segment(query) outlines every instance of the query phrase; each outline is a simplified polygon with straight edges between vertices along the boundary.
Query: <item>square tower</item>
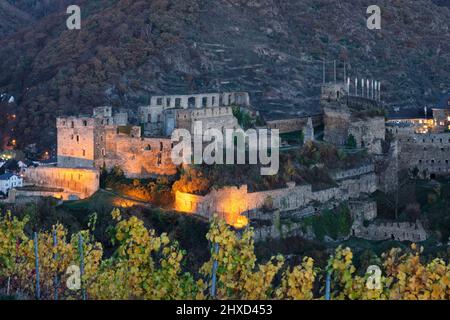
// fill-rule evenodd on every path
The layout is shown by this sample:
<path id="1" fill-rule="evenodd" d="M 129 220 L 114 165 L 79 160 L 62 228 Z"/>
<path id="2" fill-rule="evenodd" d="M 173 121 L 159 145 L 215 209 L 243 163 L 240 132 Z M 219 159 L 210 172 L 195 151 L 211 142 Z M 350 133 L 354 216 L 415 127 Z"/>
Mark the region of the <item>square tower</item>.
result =
<path id="1" fill-rule="evenodd" d="M 87 117 L 69 117 L 65 118 L 57 118 L 57 148 L 58 166 L 63 167 L 86 168 L 90 168 L 94 166 L 94 150 L 95 142 L 94 138 L 95 124 L 95 119 Z"/>

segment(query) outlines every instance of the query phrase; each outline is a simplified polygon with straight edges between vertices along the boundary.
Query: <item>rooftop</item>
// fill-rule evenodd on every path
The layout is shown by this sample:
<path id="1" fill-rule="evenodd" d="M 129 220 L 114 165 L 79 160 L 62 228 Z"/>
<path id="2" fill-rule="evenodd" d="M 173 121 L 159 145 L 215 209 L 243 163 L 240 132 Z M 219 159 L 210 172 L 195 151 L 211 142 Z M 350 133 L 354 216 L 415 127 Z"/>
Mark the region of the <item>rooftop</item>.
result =
<path id="1" fill-rule="evenodd" d="M 5 180 L 9 180 L 11 177 L 16 176 L 15 174 L 11 173 L 7 173 L 0 175 L 0 180 L 4 181 Z"/>

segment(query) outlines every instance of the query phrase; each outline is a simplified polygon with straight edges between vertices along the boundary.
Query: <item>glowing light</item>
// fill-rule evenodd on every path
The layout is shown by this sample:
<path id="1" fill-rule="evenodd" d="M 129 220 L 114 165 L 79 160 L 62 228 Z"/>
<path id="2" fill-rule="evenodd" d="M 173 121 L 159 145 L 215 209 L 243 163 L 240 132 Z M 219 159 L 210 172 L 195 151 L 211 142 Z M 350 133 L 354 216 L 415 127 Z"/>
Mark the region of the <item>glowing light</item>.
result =
<path id="1" fill-rule="evenodd" d="M 246 202 L 244 198 L 234 197 L 233 195 L 229 195 L 231 196 L 221 199 L 220 203 L 216 204 L 220 212 L 219 216 L 223 217 L 228 224 L 238 229 L 243 228 L 249 224 L 248 218 L 241 215 L 245 210 L 246 206 Z M 184 213 L 193 214 L 197 213 L 198 205 L 201 201 L 201 197 L 188 193 L 184 193 L 177 191 L 175 199 L 175 209 L 180 212 Z M 212 214 L 215 212 L 211 212 L 211 216 Z"/>
<path id="2" fill-rule="evenodd" d="M 118 198 L 116 198 L 113 200 L 113 204 L 115 207 L 122 208 L 130 208 L 136 205 L 136 202 L 130 200 Z"/>
<path id="3" fill-rule="evenodd" d="M 236 221 L 234 225 L 233 226 L 238 229 L 240 229 L 246 227 L 249 223 L 248 218 L 245 216 L 238 216 Z"/>
<path id="4" fill-rule="evenodd" d="M 177 191 L 176 194 L 175 209 L 180 212 L 186 213 L 190 213 L 192 214 L 196 212 L 195 208 L 193 207 L 193 203 L 197 202 L 194 200 L 197 200 L 195 195 L 187 194 L 189 193 L 184 193 Z"/>

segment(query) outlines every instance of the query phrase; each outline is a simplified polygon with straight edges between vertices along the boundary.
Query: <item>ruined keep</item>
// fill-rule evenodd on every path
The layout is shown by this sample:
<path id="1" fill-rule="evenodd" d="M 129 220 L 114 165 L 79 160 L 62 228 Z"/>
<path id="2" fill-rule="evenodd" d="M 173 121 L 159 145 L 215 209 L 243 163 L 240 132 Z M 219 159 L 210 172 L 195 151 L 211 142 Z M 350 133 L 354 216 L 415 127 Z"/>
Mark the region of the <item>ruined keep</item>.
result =
<path id="1" fill-rule="evenodd" d="M 144 125 L 144 134 L 148 136 L 170 136 L 175 128 L 181 128 L 186 129 L 193 133 L 193 125 L 195 121 L 202 121 L 204 129 L 217 129 L 221 131 L 225 129 L 233 129 L 239 126 L 236 119 L 233 114 L 233 107 L 237 106 L 244 107 L 249 107 L 250 103 L 249 94 L 245 92 L 230 92 L 228 93 L 218 93 L 187 95 L 179 95 L 157 96 L 152 97 L 150 105 L 139 107 L 139 122 Z"/>
<path id="2" fill-rule="evenodd" d="M 324 132 L 324 141 L 340 146 L 346 145 L 352 135 L 358 148 L 366 148 L 370 153 L 377 154 L 381 154 L 381 144 L 385 139 L 385 119 L 382 113 L 382 107 L 379 101 L 365 97 L 359 96 L 351 96 L 348 90 L 348 85 L 341 83 L 330 83 L 322 86 L 321 99 L 321 104 L 323 111 L 324 123 L 325 127 Z"/>
<path id="3" fill-rule="evenodd" d="M 128 125 L 125 112 L 113 115 L 111 107 L 94 108 L 93 117 L 86 116 L 57 118 L 58 142 L 58 167 L 79 168 L 100 168 L 104 167 L 109 170 L 117 166 L 121 167 L 127 177 L 132 178 L 146 178 L 156 175 L 171 175 L 176 173 L 176 168 L 171 161 L 172 141 L 168 138 L 147 138 L 142 136 L 140 127 Z"/>

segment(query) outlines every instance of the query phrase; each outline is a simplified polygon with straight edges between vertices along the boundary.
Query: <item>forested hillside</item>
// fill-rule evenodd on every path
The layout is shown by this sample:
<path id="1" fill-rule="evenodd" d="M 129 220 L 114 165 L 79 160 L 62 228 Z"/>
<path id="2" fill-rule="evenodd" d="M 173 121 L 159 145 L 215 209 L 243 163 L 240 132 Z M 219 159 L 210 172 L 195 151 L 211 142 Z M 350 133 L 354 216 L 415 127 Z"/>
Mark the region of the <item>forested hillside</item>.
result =
<path id="1" fill-rule="evenodd" d="M 55 142 L 55 115 L 91 112 L 92 107 L 104 104 L 134 108 L 148 101 L 150 95 L 227 90 L 250 91 L 253 105 L 269 118 L 318 112 L 318 97 L 322 75 L 322 60 L 342 59 L 348 62 L 348 75 L 372 78 L 382 80 L 385 100 L 388 105 L 410 110 L 433 104 L 450 87 L 450 41 L 448 1 L 435 1 L 442 6 L 435 5 L 431 0 L 383 0 L 378 3 L 382 9 L 382 31 L 371 31 L 366 28 L 366 8 L 373 3 L 365 0 L 342 1 L 318 0 L 126 0 L 70 1 L 82 7 L 82 30 L 72 31 L 66 29 L 66 1 L 0 0 L 0 93 L 6 94 L 0 106 L 3 121 L 0 131 L 2 141 L 16 140 L 20 147 L 34 141 L 47 147 Z M 16 119 L 6 121 L 6 114 L 16 113 Z M 15 104 L 6 103 L 10 96 L 15 96 Z"/>

